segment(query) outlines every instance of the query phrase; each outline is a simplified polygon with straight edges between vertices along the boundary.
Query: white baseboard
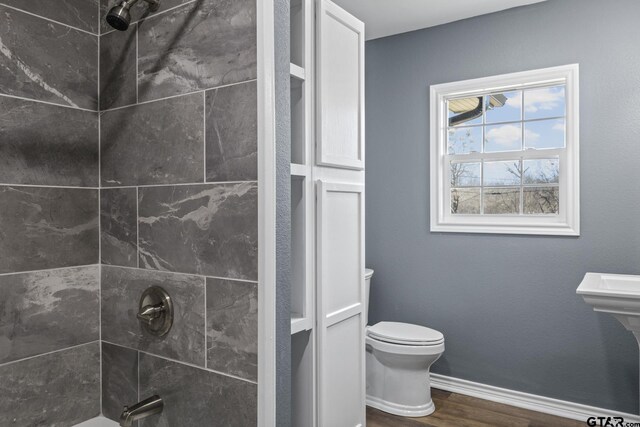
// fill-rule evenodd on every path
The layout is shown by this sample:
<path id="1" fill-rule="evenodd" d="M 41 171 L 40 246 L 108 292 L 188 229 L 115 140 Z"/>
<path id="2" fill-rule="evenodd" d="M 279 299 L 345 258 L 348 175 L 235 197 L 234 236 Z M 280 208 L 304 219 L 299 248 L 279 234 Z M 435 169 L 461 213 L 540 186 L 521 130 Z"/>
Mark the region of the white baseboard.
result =
<path id="1" fill-rule="evenodd" d="M 640 417 L 636 415 L 574 403 L 492 386 L 437 374 L 431 372 L 431 387 L 443 390 L 461 394 L 543 413 L 585 422 L 590 417 L 622 417 L 627 422 L 640 422 Z"/>

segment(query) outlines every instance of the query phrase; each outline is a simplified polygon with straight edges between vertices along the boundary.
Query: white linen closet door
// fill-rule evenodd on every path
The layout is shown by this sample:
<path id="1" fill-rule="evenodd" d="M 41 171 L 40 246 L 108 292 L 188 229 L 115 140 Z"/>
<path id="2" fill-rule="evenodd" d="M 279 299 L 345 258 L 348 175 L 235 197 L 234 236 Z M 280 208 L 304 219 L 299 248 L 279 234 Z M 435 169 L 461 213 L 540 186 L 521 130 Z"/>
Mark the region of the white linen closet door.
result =
<path id="1" fill-rule="evenodd" d="M 364 266 L 364 186 L 355 184 L 329 183 L 320 180 L 317 187 L 317 249 L 318 346 L 319 427 L 346 427 L 365 426 L 365 311 Z"/>
<path id="2" fill-rule="evenodd" d="M 316 163 L 321 166 L 360 170 L 364 169 L 364 47 L 365 38 L 363 23 L 329 0 L 318 0 L 316 48 L 317 52 L 317 144 Z"/>
<path id="3" fill-rule="evenodd" d="M 316 25 L 316 126 L 317 138 L 315 168 L 317 204 L 316 217 L 316 280 L 318 423 L 318 427 L 348 427 L 365 426 L 365 359 L 364 214 L 364 24 L 329 0 L 317 0 Z"/>

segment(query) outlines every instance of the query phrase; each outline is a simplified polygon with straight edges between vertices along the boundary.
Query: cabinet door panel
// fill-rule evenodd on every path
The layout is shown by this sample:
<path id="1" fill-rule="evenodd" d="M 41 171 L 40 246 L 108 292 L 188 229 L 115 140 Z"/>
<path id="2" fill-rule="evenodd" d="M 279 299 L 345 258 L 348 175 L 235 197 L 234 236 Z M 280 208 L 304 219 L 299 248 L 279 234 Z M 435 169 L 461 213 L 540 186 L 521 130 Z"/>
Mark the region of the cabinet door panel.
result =
<path id="1" fill-rule="evenodd" d="M 325 427 L 339 426 L 352 427 L 365 424 L 365 376 L 364 341 L 365 337 L 364 256 L 364 186 L 360 185 L 318 181 L 317 224 L 317 247 L 318 347 L 319 425 Z"/>
<path id="2" fill-rule="evenodd" d="M 317 97 L 318 131 L 317 161 L 318 165 L 361 170 L 364 169 L 364 24 L 328 0 L 319 0 L 317 25 L 318 85 Z"/>

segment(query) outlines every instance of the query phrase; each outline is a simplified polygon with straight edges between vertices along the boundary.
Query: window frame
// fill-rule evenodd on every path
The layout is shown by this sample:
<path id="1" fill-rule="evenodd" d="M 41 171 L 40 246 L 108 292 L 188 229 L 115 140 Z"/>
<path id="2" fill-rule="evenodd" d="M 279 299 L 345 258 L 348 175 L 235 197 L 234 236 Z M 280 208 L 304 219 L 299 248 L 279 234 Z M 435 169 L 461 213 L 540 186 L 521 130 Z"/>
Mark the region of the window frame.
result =
<path id="1" fill-rule="evenodd" d="M 579 139 L 579 64 L 561 66 L 467 80 L 430 86 L 430 228 L 432 232 L 480 233 L 537 235 L 580 236 Z M 482 95 L 491 92 L 505 92 L 554 85 L 565 85 L 565 120 L 566 132 L 564 149 L 543 149 L 534 151 L 493 153 L 489 156 L 492 160 L 503 155 L 505 159 L 519 158 L 525 153 L 524 159 L 559 157 L 560 166 L 559 187 L 559 213 L 555 215 L 526 215 L 452 214 L 450 203 L 450 184 L 447 160 L 452 157 L 448 153 L 447 127 L 448 129 L 447 98 Z M 475 153 L 467 160 L 463 160 L 464 155 L 454 155 L 457 161 L 475 161 L 487 157 L 486 153 Z"/>

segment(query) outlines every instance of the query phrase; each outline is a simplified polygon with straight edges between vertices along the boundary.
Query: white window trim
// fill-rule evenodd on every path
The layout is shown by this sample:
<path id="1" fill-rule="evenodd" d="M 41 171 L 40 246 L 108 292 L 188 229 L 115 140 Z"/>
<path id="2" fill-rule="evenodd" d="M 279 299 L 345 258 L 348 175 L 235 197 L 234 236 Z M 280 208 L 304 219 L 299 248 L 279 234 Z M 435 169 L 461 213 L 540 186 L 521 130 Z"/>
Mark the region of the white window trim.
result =
<path id="1" fill-rule="evenodd" d="M 430 86 L 430 211 L 432 232 L 484 233 L 542 235 L 580 236 L 579 143 L 579 64 L 561 66 Z M 549 85 L 554 84 L 564 84 L 566 97 L 566 148 L 560 157 L 560 206 L 558 215 L 548 216 L 502 215 L 452 215 L 445 195 L 449 188 L 447 168 L 445 157 L 447 153 L 447 116 L 444 106 L 444 98 L 498 90 L 510 90 L 517 89 L 533 84 Z M 540 157 L 549 157 L 551 150 L 540 150 Z"/>

